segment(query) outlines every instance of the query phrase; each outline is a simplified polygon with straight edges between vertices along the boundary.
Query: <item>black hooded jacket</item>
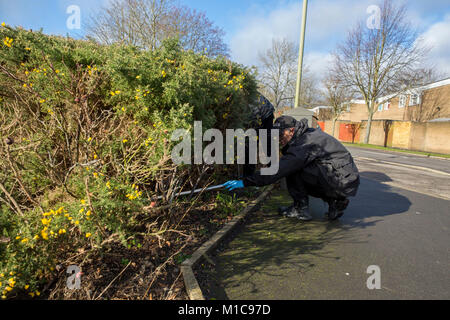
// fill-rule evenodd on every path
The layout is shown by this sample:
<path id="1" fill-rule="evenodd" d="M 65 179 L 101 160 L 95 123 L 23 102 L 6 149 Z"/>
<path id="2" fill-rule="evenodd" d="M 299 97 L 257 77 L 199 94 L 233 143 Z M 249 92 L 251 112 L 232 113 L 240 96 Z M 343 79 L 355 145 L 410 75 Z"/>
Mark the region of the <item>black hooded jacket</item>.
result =
<path id="1" fill-rule="evenodd" d="M 260 93 L 257 99 L 254 103 L 253 103 L 249 105 L 252 115 L 251 117 L 253 122 L 263 121 L 274 115 L 275 109 L 271 102 L 261 94 Z"/>
<path id="2" fill-rule="evenodd" d="M 355 196 L 360 182 L 358 170 L 351 155 L 345 147 L 336 139 L 320 130 L 309 128 L 307 119 L 300 120 L 302 121 L 297 121 L 295 126 L 296 130 L 292 139 L 282 150 L 283 155 L 280 159 L 278 173 L 274 175 L 269 175 L 263 176 L 258 172 L 251 176 L 244 179 L 244 186 L 262 186 L 272 184 L 283 178 L 300 171 L 309 166 L 316 165 L 319 169 L 321 177 L 320 178 L 325 180 L 323 184 L 328 185 L 331 191 L 336 193 L 340 196 Z"/>

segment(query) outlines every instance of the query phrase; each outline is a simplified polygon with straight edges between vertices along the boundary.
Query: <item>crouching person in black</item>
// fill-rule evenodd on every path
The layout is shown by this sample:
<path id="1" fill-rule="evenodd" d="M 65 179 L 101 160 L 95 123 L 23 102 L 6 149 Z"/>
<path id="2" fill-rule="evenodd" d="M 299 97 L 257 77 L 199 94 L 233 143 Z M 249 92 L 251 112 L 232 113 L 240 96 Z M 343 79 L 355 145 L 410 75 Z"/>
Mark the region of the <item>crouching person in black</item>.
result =
<path id="1" fill-rule="evenodd" d="M 286 176 L 288 190 L 294 201 L 293 205 L 287 208 L 280 208 L 280 214 L 289 217 L 294 217 L 303 221 L 308 221 L 312 219 L 309 210 L 309 196 L 320 198 L 327 202 L 329 207 L 327 214 L 330 220 L 335 220 L 342 216 L 349 203 L 348 197 L 356 195 L 360 182 L 359 172 L 348 150 L 336 139 L 320 130 L 309 128 L 307 120 L 297 121 L 293 118 L 288 116 L 282 116 L 275 121 L 273 129 L 279 129 L 280 135 L 280 143 L 283 155 L 280 159 L 278 173 L 274 175 L 262 175 L 258 172 L 240 181 L 229 181 L 224 185 L 230 190 L 250 186 L 262 186 L 272 184 Z"/>

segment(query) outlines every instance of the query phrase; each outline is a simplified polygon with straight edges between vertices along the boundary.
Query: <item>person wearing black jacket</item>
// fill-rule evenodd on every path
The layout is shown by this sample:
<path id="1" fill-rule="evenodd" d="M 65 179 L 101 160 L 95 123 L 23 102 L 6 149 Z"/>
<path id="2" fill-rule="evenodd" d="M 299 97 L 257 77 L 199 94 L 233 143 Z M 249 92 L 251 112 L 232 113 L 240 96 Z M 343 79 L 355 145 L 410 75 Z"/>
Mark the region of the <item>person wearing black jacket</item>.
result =
<path id="1" fill-rule="evenodd" d="M 263 129 L 267 130 L 267 146 L 266 150 L 267 154 L 267 157 L 270 157 L 271 147 L 271 130 L 273 126 L 275 109 L 271 102 L 266 98 L 262 94 L 258 93 L 258 97 L 256 101 L 249 105 L 251 112 L 251 127 L 255 128 L 259 138 L 259 130 Z M 256 164 L 250 164 L 247 162 L 243 167 L 243 177 L 247 177 L 253 175 L 256 169 Z M 246 158 L 249 162 L 249 147 L 250 146 L 246 145 Z"/>
<path id="2" fill-rule="evenodd" d="M 282 116 L 276 120 L 273 129 L 279 129 L 283 156 L 280 158 L 278 174 L 263 176 L 258 172 L 240 181 L 228 181 L 224 186 L 229 190 L 251 186 L 262 186 L 272 184 L 286 176 L 288 190 L 294 201 L 293 205 L 287 208 L 280 208 L 280 213 L 285 216 L 298 218 L 299 220 L 308 221 L 312 219 L 308 210 L 309 204 L 308 195 L 322 199 L 328 203 L 329 209 L 327 214 L 330 220 L 335 220 L 342 216 L 349 203 L 348 197 L 356 196 L 360 181 L 359 173 L 351 155 L 348 151 L 338 140 L 322 131 L 308 127 L 308 121 L 304 119 L 300 121 L 288 116 Z"/>

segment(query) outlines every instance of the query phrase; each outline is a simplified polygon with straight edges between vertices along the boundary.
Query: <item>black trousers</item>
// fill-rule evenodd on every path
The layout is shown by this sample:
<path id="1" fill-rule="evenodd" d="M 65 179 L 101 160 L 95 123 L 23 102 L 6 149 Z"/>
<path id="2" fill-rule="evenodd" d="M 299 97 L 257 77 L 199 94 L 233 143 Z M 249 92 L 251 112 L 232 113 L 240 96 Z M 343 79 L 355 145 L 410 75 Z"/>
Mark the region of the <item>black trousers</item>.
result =
<path id="1" fill-rule="evenodd" d="M 260 128 L 256 129 L 257 131 L 258 139 L 259 137 L 259 129 L 266 129 L 267 131 L 267 144 L 266 153 L 267 157 L 271 157 L 271 144 L 272 140 L 271 131 L 273 129 L 274 115 L 272 115 L 267 118 L 263 120 Z M 246 150 L 245 152 L 246 162 L 243 167 L 243 173 L 244 177 L 247 177 L 253 175 L 256 169 L 256 165 L 247 163 L 249 162 L 249 151 L 248 144 L 246 144 Z"/>
<path id="2" fill-rule="evenodd" d="M 341 199 L 345 198 L 335 190 L 332 189 L 316 163 L 313 163 L 303 169 L 287 177 L 286 180 L 289 193 L 295 202 L 303 199 L 309 195 L 313 197 L 322 199 L 326 202 L 333 199 Z"/>

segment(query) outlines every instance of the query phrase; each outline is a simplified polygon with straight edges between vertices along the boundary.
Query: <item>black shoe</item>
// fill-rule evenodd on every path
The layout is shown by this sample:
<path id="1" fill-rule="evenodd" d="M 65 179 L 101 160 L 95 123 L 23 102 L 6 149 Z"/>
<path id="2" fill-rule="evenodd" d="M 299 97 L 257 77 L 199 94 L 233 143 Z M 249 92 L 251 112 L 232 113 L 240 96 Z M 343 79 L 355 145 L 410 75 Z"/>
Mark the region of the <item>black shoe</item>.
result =
<path id="1" fill-rule="evenodd" d="M 296 204 L 293 204 L 287 207 L 285 207 L 283 206 L 278 208 L 278 213 L 283 216 L 287 216 L 293 209 L 294 211 L 295 205 Z"/>
<path id="2" fill-rule="evenodd" d="M 335 220 L 343 216 L 344 214 L 344 210 L 348 207 L 349 201 L 348 199 L 343 199 L 335 200 L 337 199 L 333 199 L 328 201 L 329 209 L 327 214 L 330 221 L 331 220 Z"/>
<path id="3" fill-rule="evenodd" d="M 279 212 L 282 216 L 290 218 L 296 218 L 299 220 L 304 221 L 308 221 L 312 220 L 312 217 L 309 212 L 309 199 L 307 198 L 294 203 L 294 204 L 288 207 L 283 207 L 279 208 Z"/>

